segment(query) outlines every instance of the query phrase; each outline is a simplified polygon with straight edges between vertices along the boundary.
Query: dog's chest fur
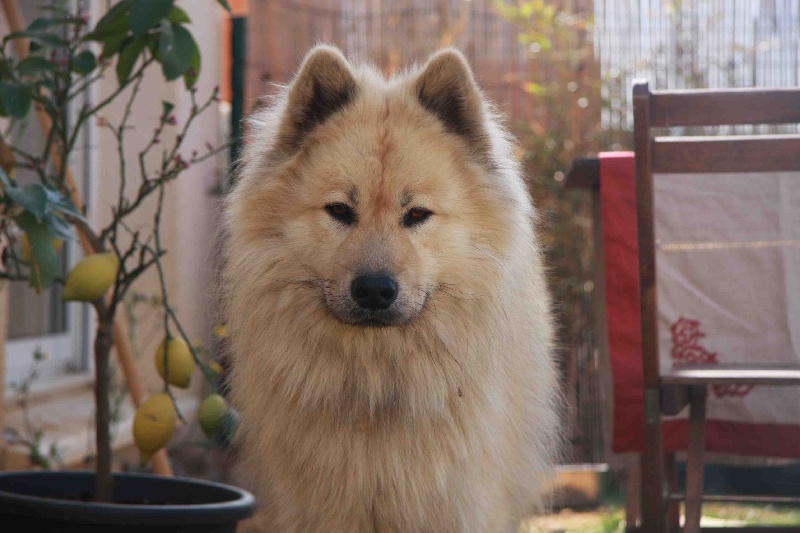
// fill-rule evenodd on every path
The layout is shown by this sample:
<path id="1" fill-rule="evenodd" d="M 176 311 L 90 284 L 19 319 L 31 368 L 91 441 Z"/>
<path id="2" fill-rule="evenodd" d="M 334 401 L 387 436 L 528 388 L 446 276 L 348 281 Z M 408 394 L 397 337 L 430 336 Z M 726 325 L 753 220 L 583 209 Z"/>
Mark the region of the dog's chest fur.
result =
<path id="1" fill-rule="evenodd" d="M 499 485 L 506 478 L 495 458 L 503 457 L 509 438 L 505 433 L 504 413 L 492 408 L 487 392 L 462 385 L 443 393 L 443 405 L 410 406 L 407 395 L 400 393 L 384 398 L 384 403 L 374 398 L 372 406 L 351 401 L 352 395 L 366 397 L 366 391 L 349 390 L 341 398 L 349 398 L 340 408 L 330 405 L 307 411 L 285 396 L 273 396 L 270 401 L 283 404 L 253 437 L 264 454 L 261 459 L 270 465 L 272 489 L 269 496 L 281 510 L 274 519 L 284 527 L 312 531 L 341 521 L 341 531 L 501 531 L 480 522 L 496 515 L 481 512 L 485 506 L 502 506 L 507 495 Z M 452 513 L 453 508 L 471 509 L 470 513 Z M 470 524 L 460 523 L 469 517 Z M 440 383 L 427 386 L 447 386 Z"/>

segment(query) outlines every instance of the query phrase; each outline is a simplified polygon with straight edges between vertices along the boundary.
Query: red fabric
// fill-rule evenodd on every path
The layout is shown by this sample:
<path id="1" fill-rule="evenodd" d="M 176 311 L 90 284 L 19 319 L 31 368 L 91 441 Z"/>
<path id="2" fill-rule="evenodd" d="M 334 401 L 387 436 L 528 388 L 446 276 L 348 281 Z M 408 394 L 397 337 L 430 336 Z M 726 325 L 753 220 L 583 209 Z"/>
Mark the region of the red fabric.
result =
<path id="1" fill-rule="evenodd" d="M 607 152 L 600 154 L 600 190 L 606 284 L 606 312 L 614 397 L 612 450 L 617 453 L 642 451 L 644 446 L 643 381 L 639 314 L 637 225 L 635 203 L 635 165 L 633 152 Z M 763 424 L 708 420 L 706 427 L 706 449 L 715 452 L 795 458 L 800 458 L 800 427 L 777 424 Z M 685 420 L 671 420 L 663 422 L 664 451 L 682 451 L 686 449 L 687 425 Z"/>
<path id="2" fill-rule="evenodd" d="M 635 165 L 633 152 L 608 152 L 599 154 L 600 168 L 600 190 L 603 242 L 605 262 L 606 317 L 608 326 L 608 341 L 612 371 L 614 399 L 613 422 L 614 426 L 612 448 L 614 452 L 642 451 L 644 444 L 643 380 L 639 316 L 637 238 L 637 227 L 635 207 Z"/>

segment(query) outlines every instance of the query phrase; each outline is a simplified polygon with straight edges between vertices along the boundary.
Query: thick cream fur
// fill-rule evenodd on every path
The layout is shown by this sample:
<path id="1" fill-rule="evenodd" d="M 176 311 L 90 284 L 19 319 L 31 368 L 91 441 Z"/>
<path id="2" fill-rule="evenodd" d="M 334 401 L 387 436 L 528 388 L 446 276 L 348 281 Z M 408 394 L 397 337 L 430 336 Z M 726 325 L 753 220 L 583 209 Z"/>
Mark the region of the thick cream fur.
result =
<path id="1" fill-rule="evenodd" d="M 279 146 L 294 112 L 292 87 L 307 84 L 303 72 L 278 98 L 251 118 L 238 181 L 226 204 L 224 300 L 231 341 L 233 401 L 243 417 L 237 440 L 243 456 L 242 470 L 259 498 L 259 515 L 252 525 L 260 531 L 293 532 L 319 531 L 486 532 L 516 531 L 521 515 L 541 500 L 541 487 L 549 480 L 559 441 L 558 384 L 553 359 L 550 302 L 535 231 L 535 213 L 509 138 L 484 101 L 460 52 L 445 49 L 422 66 L 388 79 L 368 66 L 350 66 L 336 49 L 320 46 L 310 52 L 303 66 L 350 74 L 357 88 L 351 102 L 311 130 L 295 152 Z M 346 294 L 355 271 L 384 270 L 395 274 L 411 321 L 405 326 L 376 328 L 344 324 L 330 311 Z M 481 147 L 446 129 L 441 121 L 420 103 L 420 85 L 428 77 L 425 91 L 460 91 L 485 142 Z M 324 209 L 326 203 L 354 201 L 359 223 L 348 228 L 334 222 Z M 430 209 L 434 214 L 424 225 L 411 229 L 399 224 L 409 203 Z M 448 83 L 454 75 L 464 83 Z"/>

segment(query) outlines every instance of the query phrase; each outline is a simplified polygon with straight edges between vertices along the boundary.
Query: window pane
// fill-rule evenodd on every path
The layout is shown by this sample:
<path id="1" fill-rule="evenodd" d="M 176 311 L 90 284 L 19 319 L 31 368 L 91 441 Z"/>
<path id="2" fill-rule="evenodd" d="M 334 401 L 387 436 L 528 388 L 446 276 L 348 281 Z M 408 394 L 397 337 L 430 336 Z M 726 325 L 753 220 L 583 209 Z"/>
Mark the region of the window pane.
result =
<path id="1" fill-rule="evenodd" d="M 31 336 L 65 332 L 67 328 L 66 315 L 66 304 L 61 301 L 61 286 L 56 284 L 49 290 L 38 295 L 26 282 L 12 282 L 10 289 L 9 338 L 14 339 Z M 44 146 L 44 139 L 35 116 L 31 113 L 17 135 L 12 135 L 12 142 L 28 153 L 41 153 Z M 36 174 L 26 169 L 18 168 L 14 175 L 19 185 L 39 182 Z M 61 254 L 62 276 L 65 275 L 64 266 L 68 264 L 66 246 L 63 246 Z M 17 248 L 17 254 L 21 256 L 21 249 Z"/>
<path id="2" fill-rule="evenodd" d="M 60 285 L 53 286 L 50 290 L 38 294 L 24 282 L 13 282 L 10 287 L 9 326 L 8 336 L 11 339 L 65 332 L 67 331 L 67 308 L 65 303 L 61 302 L 61 293 L 62 289 Z M 62 265 L 66 255 L 62 252 Z"/>
<path id="3" fill-rule="evenodd" d="M 13 282 L 10 287 L 9 326 L 8 338 L 12 339 L 67 332 L 67 305 L 61 301 L 61 286 L 56 286 L 38 295 L 26 282 Z M 45 139 L 35 113 L 30 112 L 24 121 L 13 128 L 9 141 L 29 154 L 42 154 L 45 144 Z M 25 2 L 22 6 L 25 21 L 31 21 L 42 14 L 39 6 L 48 2 Z M 15 172 L 15 179 L 21 185 L 39 182 L 39 178 L 34 172 L 27 169 L 17 168 Z M 67 264 L 66 245 L 60 254 L 62 267 Z M 47 172 L 54 173 L 51 167 Z"/>

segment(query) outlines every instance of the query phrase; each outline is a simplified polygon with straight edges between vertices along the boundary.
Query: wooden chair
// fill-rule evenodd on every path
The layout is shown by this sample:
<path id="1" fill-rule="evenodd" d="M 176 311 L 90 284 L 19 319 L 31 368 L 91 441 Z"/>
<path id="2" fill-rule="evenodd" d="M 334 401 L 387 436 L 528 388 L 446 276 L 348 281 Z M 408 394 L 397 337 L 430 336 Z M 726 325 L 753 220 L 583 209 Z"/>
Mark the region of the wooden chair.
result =
<path id="1" fill-rule="evenodd" d="M 657 321 L 656 288 L 656 244 L 654 234 L 653 175 L 659 173 L 718 173 L 784 171 L 800 171 L 800 135 L 746 135 L 697 137 L 653 136 L 653 128 L 677 127 L 800 123 L 800 89 L 751 89 L 666 91 L 651 91 L 646 81 L 636 80 L 633 85 L 634 127 L 634 147 L 636 162 L 636 191 L 640 287 L 640 308 L 643 360 L 646 445 L 641 457 L 641 474 L 642 530 L 650 533 L 678 528 L 674 502 L 685 500 L 685 531 L 698 532 L 703 500 L 736 500 L 732 497 L 703 495 L 703 472 L 707 390 L 716 384 L 740 384 L 773 386 L 800 385 L 800 367 L 785 368 L 732 365 L 675 368 L 665 373 L 660 370 Z M 677 415 L 687 404 L 689 409 L 685 494 L 673 493 L 665 480 L 662 428 L 662 415 Z M 766 495 L 762 498 L 740 498 L 749 501 L 789 501 L 776 495 Z M 782 528 L 787 532 L 797 528 Z"/>

